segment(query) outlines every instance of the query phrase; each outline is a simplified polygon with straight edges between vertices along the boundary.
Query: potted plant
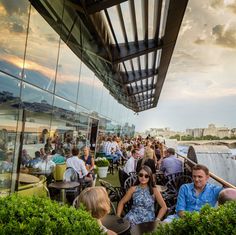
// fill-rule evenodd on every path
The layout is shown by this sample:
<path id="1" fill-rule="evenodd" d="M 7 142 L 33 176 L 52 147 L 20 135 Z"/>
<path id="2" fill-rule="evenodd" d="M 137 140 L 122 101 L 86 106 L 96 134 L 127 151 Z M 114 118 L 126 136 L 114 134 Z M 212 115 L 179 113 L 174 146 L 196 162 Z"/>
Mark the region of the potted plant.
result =
<path id="1" fill-rule="evenodd" d="M 100 178 L 104 178 L 107 177 L 107 173 L 109 164 L 109 161 L 104 157 L 99 157 L 95 159 L 95 165 L 97 166 L 98 170 L 98 174 Z"/>

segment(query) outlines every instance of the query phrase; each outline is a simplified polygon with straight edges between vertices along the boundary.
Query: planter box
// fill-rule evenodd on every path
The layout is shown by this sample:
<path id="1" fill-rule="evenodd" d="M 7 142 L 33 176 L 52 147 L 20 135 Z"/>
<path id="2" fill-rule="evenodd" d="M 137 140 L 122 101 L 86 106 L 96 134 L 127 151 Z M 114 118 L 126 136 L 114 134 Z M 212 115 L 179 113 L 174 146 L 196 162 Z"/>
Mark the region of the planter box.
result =
<path id="1" fill-rule="evenodd" d="M 109 166 L 105 167 L 98 167 L 98 172 L 99 178 L 106 178 L 107 177 L 108 167 Z"/>

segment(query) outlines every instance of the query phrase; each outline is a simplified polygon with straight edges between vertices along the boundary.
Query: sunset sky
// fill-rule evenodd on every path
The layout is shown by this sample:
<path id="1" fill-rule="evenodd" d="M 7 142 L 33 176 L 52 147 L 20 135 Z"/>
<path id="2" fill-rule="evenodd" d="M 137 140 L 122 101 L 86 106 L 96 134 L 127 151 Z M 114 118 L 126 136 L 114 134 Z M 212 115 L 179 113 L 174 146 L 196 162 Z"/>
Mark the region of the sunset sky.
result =
<path id="1" fill-rule="evenodd" d="M 236 22 L 236 0 L 190 0 L 184 17 L 175 49 L 157 107 L 134 116 L 133 120 L 138 132 L 153 127 L 168 127 L 174 130 L 183 130 L 190 128 L 207 127 L 210 123 L 231 128 L 236 127 Z M 54 76 L 59 37 L 32 8 L 31 14 L 35 15 L 30 19 L 29 41 L 26 54 L 25 68 L 34 70 L 38 79 L 50 90 L 53 85 L 51 81 Z M 21 0 L 20 9 L 14 7 L 15 5 L 3 0 L 4 6 L 0 4 L 0 19 L 2 23 L 0 27 L 0 56 L 3 61 L 15 66 L 16 70 L 15 75 L 19 76 L 23 63 L 23 58 L 29 2 Z M 78 80 L 78 73 L 80 66 L 79 60 L 68 50 L 63 50 L 65 44 L 61 43 L 61 50 L 64 57 L 69 59 L 59 60 L 59 67 L 58 74 L 62 73 L 57 82 L 66 87 Z M 94 78 L 93 73 L 81 70 L 82 78 L 80 82 L 90 86 L 92 78 L 97 88 L 102 88 L 102 83 Z M 123 12 L 128 15 L 127 7 L 128 1 L 122 4 Z M 108 10 L 111 16 L 115 18 L 114 7 Z M 150 0 L 149 7 L 151 11 L 154 0 Z M 141 34 L 141 24 L 138 24 L 138 33 Z M 72 62 L 78 60 L 78 66 L 74 66 Z M 130 38 L 133 33 L 128 29 Z M 137 11 L 138 19 L 141 12 Z M 122 43 L 122 37 L 117 39 Z M 37 39 L 40 34 L 40 40 Z"/>
<path id="2" fill-rule="evenodd" d="M 157 107 L 139 114 L 136 119 L 136 130 L 141 131 L 153 127 L 169 127 L 175 130 L 184 130 L 187 128 L 207 127 L 211 122 L 219 126 L 236 127 L 236 1 L 210 0 L 190 0 L 182 24 L 175 49 Z"/>

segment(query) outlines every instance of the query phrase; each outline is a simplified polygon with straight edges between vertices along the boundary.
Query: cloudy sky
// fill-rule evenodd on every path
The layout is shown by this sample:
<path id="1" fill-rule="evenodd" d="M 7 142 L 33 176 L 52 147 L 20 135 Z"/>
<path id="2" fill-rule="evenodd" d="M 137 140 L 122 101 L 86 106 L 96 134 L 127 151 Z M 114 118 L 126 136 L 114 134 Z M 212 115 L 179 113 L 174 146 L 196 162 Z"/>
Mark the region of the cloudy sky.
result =
<path id="1" fill-rule="evenodd" d="M 236 127 L 236 50 L 236 0 L 189 0 L 189 2 L 166 78 L 157 107 L 141 113 L 133 119 L 137 131 L 141 131 L 153 127 L 169 127 L 173 130 L 185 130 L 186 128 L 207 127 L 211 122 L 219 126 Z M 32 69 L 40 74 L 39 80 L 44 82 L 47 87 L 52 86 L 51 77 L 54 77 L 55 67 L 59 37 L 46 23 L 42 23 L 41 17 L 32 8 L 27 50 L 26 55 L 25 68 Z M 9 62 L 17 68 L 16 76 L 18 76 L 23 66 L 23 59 L 28 11 L 29 2 L 25 1 L 21 1 L 21 9 L 17 8 L 13 1 L 0 0 L 0 33 L 0 60 L 4 60 Z M 64 67 L 60 67 L 59 72 L 63 73 L 58 83 L 61 82 L 64 88 L 68 85 L 69 89 L 72 83 L 78 79 L 77 72 L 80 66 L 72 66 L 71 60 L 76 60 L 68 50 L 64 50 L 61 43 L 61 49 L 66 58 L 70 57 L 69 61 L 59 61 Z M 129 12 L 127 10 L 128 1 L 121 5 L 125 14 Z M 115 17 L 118 13 L 114 14 L 115 7 L 109 10 L 110 16 Z M 138 33 L 142 35 L 142 29 L 141 24 L 138 24 Z M 85 76 L 87 72 L 85 70 L 83 83 L 91 80 Z M 97 87 L 102 87 L 101 82 L 98 81 Z M 129 33 L 130 38 L 132 35 L 132 30 L 128 29 Z M 150 8 L 152 8 L 151 4 L 155 0 L 150 0 Z M 136 2 L 141 4 L 141 0 Z M 136 13 L 141 15 L 141 11 Z M 123 38 L 118 38 L 120 42 Z M 93 77 L 93 73 L 88 75 Z M 37 39 L 40 34 L 40 40 Z M 49 82 L 45 82 L 47 78 Z"/>
<path id="2" fill-rule="evenodd" d="M 175 49 L 157 107 L 139 114 L 136 119 L 136 130 L 141 131 L 153 127 L 169 127 L 174 130 L 184 130 L 188 128 L 207 127 L 211 122 L 219 126 L 236 127 L 236 0 L 190 0 L 182 24 Z"/>

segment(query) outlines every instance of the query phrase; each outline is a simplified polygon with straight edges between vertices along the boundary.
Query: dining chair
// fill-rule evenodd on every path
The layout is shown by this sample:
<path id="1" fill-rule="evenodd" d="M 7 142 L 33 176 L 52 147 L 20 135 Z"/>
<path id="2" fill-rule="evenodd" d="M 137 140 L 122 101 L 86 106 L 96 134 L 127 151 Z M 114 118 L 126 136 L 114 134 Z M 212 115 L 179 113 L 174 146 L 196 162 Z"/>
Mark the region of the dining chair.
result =
<path id="1" fill-rule="evenodd" d="M 78 175 L 76 171 L 71 167 L 68 167 L 65 171 L 63 175 L 63 181 L 68 182 L 78 182 Z M 65 192 L 67 200 L 68 201 L 71 203 L 72 203 L 75 197 L 80 193 L 81 189 L 81 187 L 75 187 L 77 188 L 70 189 L 66 189 Z"/>
<path id="2" fill-rule="evenodd" d="M 128 191 L 129 188 L 134 185 L 134 184 L 137 180 L 137 175 L 134 175 L 130 176 L 125 180 L 124 185 L 124 190 L 127 191 Z"/>

